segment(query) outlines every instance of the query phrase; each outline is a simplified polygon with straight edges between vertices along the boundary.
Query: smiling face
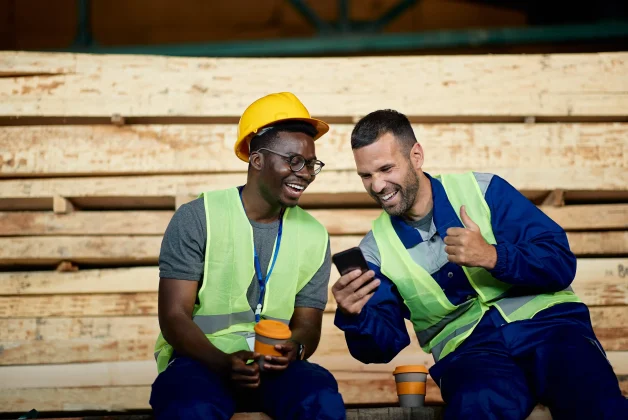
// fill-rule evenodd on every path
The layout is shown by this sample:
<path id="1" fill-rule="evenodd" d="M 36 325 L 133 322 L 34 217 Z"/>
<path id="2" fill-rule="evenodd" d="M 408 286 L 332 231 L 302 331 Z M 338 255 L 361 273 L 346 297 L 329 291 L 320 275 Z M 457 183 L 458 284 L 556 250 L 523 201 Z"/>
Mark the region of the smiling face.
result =
<path id="1" fill-rule="evenodd" d="M 266 150 L 262 150 L 251 156 L 252 164 L 258 167 L 258 184 L 261 195 L 271 205 L 279 205 L 283 207 L 293 207 L 297 205 L 300 197 L 307 187 L 315 180 L 315 176 L 310 174 L 306 165 L 299 172 L 293 172 L 290 166 L 289 159 Z M 292 156 L 297 154 L 302 156 L 308 161 L 316 158 L 314 141 L 312 136 L 299 132 L 279 132 L 269 149 L 283 155 Z"/>
<path id="2" fill-rule="evenodd" d="M 404 151 L 402 144 L 396 139 L 392 133 L 385 133 L 371 144 L 353 150 L 354 157 L 359 175 L 367 192 L 377 201 L 386 212 L 392 216 L 400 216 L 408 212 L 412 207 L 417 199 L 419 188 L 419 177 L 417 172 L 422 164 L 422 149 L 417 142 L 410 152 Z"/>

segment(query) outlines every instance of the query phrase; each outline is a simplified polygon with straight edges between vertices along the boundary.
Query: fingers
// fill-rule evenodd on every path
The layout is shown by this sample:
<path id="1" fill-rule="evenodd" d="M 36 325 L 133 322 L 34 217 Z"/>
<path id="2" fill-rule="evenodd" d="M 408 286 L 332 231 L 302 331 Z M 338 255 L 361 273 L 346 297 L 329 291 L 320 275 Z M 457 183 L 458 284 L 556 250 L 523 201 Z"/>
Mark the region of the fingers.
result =
<path id="1" fill-rule="evenodd" d="M 458 255 L 461 253 L 462 249 L 462 247 L 460 246 L 453 246 L 449 245 L 444 247 L 444 249 L 447 254 L 451 256 Z"/>
<path id="2" fill-rule="evenodd" d="M 288 357 L 281 357 L 267 356 L 263 367 L 264 371 L 279 371 L 284 370 L 289 366 L 290 361 Z"/>
<path id="3" fill-rule="evenodd" d="M 356 279 L 362 274 L 361 270 L 358 269 L 348 273 L 340 277 L 338 281 L 336 282 L 332 288 L 332 290 L 341 290 L 345 288 L 345 287 Z"/>
<path id="4" fill-rule="evenodd" d="M 460 216 L 463 223 L 468 229 L 473 230 L 479 230 L 479 228 L 477 224 L 468 216 L 465 206 L 463 205 L 460 210 Z"/>
<path id="5" fill-rule="evenodd" d="M 448 238 L 450 236 L 454 237 L 463 235 L 466 233 L 466 229 L 464 228 L 452 227 L 454 228 L 448 228 L 446 232 Z"/>
<path id="6" fill-rule="evenodd" d="M 447 245 L 463 245 L 464 241 L 462 236 L 455 236 L 449 235 L 445 237 L 444 242 Z"/>
<path id="7" fill-rule="evenodd" d="M 288 343 L 277 345 L 274 348 L 282 354 L 285 355 L 293 351 L 294 349 L 294 344 L 291 342 L 286 342 Z M 271 356 L 266 356 L 269 357 Z"/>

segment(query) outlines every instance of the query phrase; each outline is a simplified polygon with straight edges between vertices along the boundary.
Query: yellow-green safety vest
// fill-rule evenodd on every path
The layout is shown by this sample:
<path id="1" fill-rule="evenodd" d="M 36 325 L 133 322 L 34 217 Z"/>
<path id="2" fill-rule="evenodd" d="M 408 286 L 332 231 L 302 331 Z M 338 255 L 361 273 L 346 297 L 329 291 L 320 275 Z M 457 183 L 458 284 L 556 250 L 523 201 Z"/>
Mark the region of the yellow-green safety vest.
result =
<path id="1" fill-rule="evenodd" d="M 482 268 L 462 267 L 466 277 L 478 295 L 458 305 L 452 304 L 438 284 L 430 274 L 413 260 L 393 228 L 390 217 L 385 211 L 373 222 L 373 232 L 381 257 L 381 272 L 393 282 L 410 311 L 413 326 L 423 350 L 432 354 L 436 362 L 453 351 L 470 335 L 486 311 L 493 306 L 498 310 L 507 322 L 529 319 L 539 312 L 556 304 L 567 302 L 581 302 L 569 287 L 563 291 L 523 296 L 509 296 L 510 285 L 496 279 L 486 270 Z M 491 226 L 491 213 L 473 173 L 467 173 L 436 176 L 441 182 L 448 198 L 454 209 L 458 210 L 464 204 L 469 217 L 480 227 L 483 238 L 490 244 L 497 244 Z"/>
<path id="2" fill-rule="evenodd" d="M 254 336 L 255 317 L 247 298 L 247 291 L 255 274 L 253 233 L 251 225 L 243 208 L 237 187 L 223 190 L 203 193 L 207 225 L 207 239 L 203 283 L 198 293 L 198 302 L 193 309 L 193 320 L 201 329 L 214 346 L 226 353 L 250 349 L 246 339 Z M 283 231 L 280 247 L 275 265 L 266 287 L 260 319 L 273 319 L 289 324 L 293 313 L 296 295 L 314 275 L 323 263 L 326 254 L 328 234 L 324 226 L 304 210 L 297 206 L 285 210 L 283 217 Z M 174 351 L 160 333 L 155 346 L 155 355 L 159 374 L 165 370 Z"/>

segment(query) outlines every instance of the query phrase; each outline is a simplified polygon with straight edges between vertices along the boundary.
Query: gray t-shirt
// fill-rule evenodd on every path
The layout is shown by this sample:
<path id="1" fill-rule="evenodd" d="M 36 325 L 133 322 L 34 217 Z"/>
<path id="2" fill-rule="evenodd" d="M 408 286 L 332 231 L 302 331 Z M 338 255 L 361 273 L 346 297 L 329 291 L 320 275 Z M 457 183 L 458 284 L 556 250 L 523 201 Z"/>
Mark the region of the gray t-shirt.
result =
<path id="1" fill-rule="evenodd" d="M 205 213 L 204 199 L 200 198 L 183 205 L 176 211 L 167 228 L 162 241 L 159 259 L 160 277 L 203 282 L 204 265 L 207 237 L 207 225 Z M 325 259 L 317 272 L 312 278 L 298 293 L 295 299 L 295 307 L 309 307 L 324 310 L 328 297 L 328 285 L 331 267 L 330 247 L 328 241 Z M 250 220 L 252 227 L 255 247 L 259 256 L 262 274 L 265 277 L 274 249 L 274 245 L 278 231 L 279 221 L 266 224 Z M 247 300 L 254 311 L 260 296 L 260 288 L 255 274 L 247 291 Z"/>

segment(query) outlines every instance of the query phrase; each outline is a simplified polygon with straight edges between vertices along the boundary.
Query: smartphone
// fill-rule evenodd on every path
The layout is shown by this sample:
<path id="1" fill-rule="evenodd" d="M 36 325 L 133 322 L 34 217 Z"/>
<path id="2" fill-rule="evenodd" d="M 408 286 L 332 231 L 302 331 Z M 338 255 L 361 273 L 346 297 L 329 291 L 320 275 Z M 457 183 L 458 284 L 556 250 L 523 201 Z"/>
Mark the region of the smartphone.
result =
<path id="1" fill-rule="evenodd" d="M 363 273 L 369 270 L 366 260 L 359 247 L 354 247 L 333 255 L 332 260 L 341 275 L 342 276 L 359 268 Z M 363 287 L 370 283 L 371 280 L 360 287 Z M 373 290 L 379 289 L 377 288 Z"/>

